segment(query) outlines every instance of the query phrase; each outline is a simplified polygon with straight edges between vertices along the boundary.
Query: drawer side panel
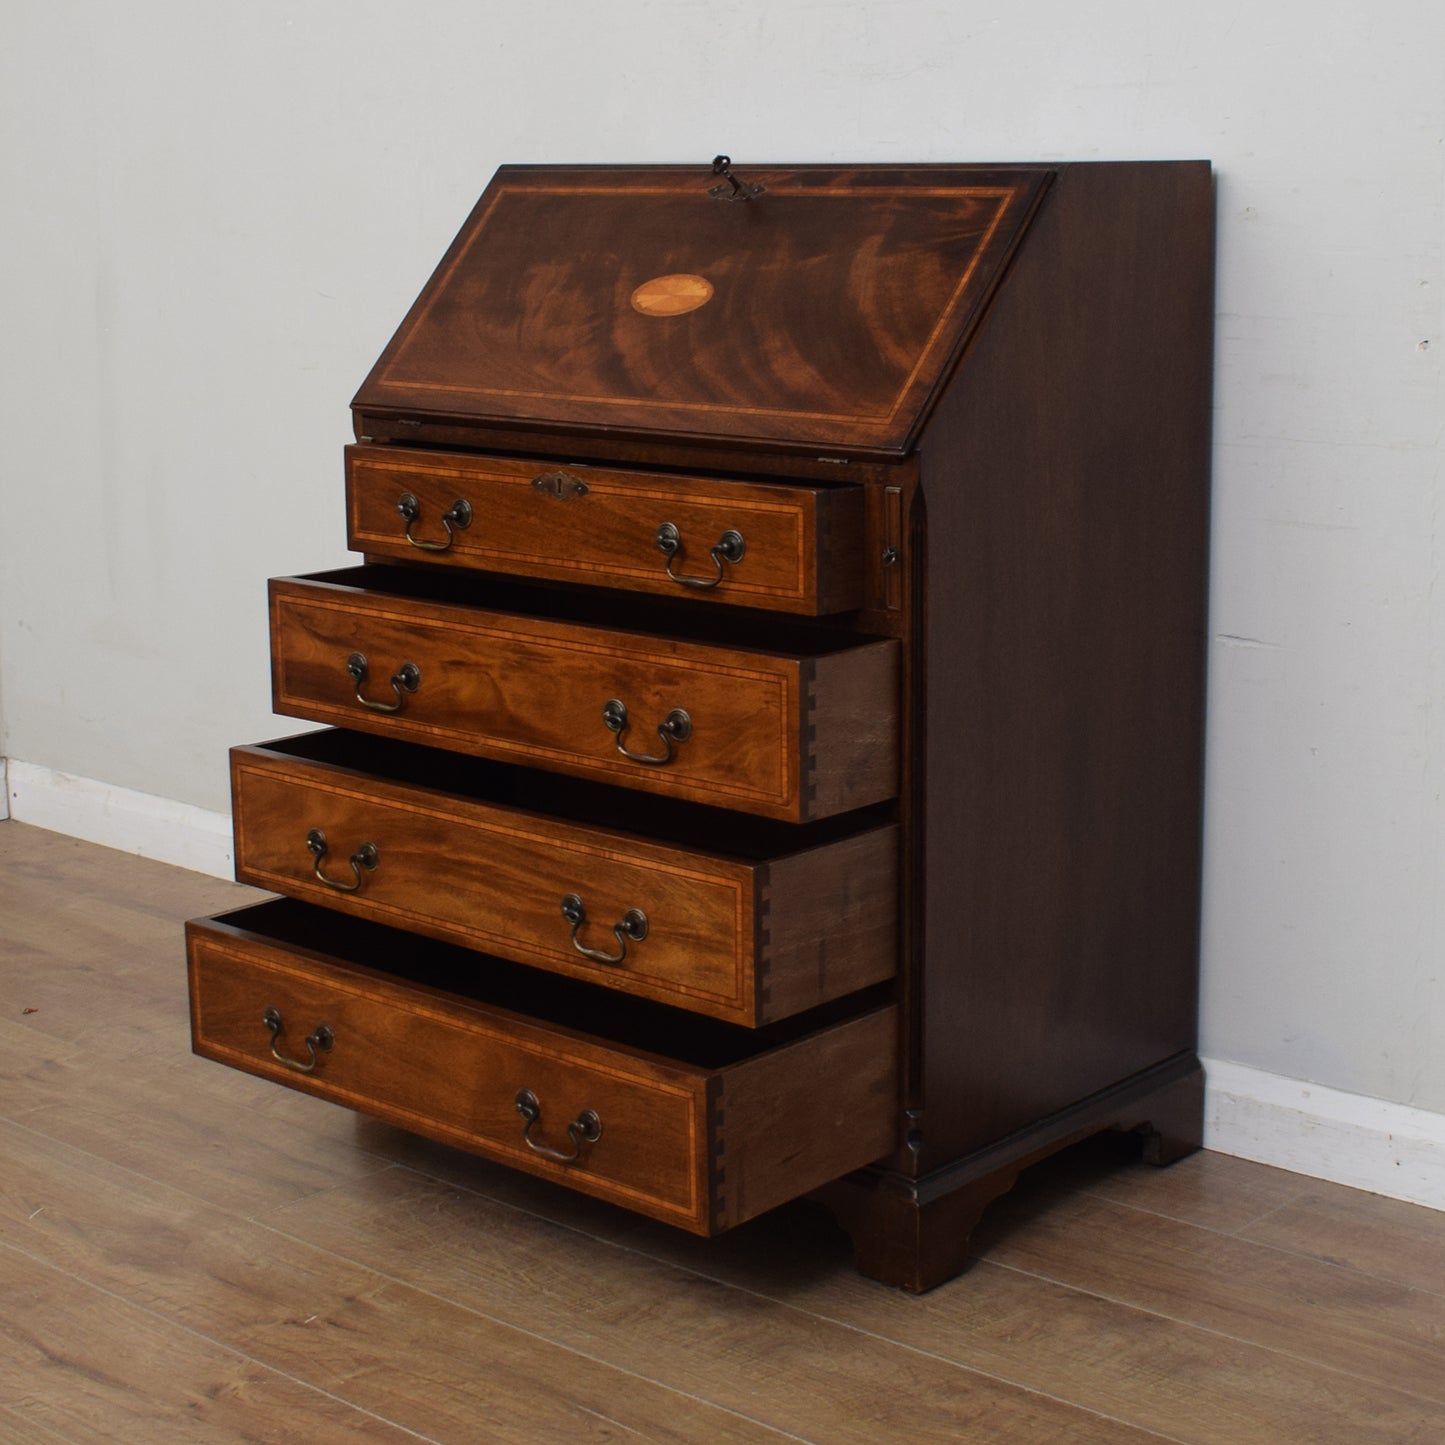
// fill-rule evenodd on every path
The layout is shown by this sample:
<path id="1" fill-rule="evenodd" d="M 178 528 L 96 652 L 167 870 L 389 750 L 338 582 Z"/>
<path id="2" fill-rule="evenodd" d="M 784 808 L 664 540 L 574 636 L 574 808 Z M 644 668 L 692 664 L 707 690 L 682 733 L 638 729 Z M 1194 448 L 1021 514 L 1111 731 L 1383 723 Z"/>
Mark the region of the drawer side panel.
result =
<path id="1" fill-rule="evenodd" d="M 898 725 L 901 645 L 894 641 L 882 641 L 813 659 L 807 688 L 803 729 L 806 789 L 805 818 L 824 817 L 894 797 L 899 791 L 900 741 Z"/>
<path id="2" fill-rule="evenodd" d="M 889 1154 L 897 1145 L 898 1089 L 898 1010 L 891 1006 L 828 1029 L 783 1049 L 740 1063 L 724 1073 L 711 1104 L 715 1168 L 712 1223 L 717 1231 L 729 1228 Z"/>
<path id="3" fill-rule="evenodd" d="M 770 1017 L 782 1018 L 894 976 L 898 968 L 899 829 L 892 826 L 849 837 L 834 844 L 774 860 L 767 868 L 762 925 L 765 931 L 757 978 L 760 1005 Z"/>

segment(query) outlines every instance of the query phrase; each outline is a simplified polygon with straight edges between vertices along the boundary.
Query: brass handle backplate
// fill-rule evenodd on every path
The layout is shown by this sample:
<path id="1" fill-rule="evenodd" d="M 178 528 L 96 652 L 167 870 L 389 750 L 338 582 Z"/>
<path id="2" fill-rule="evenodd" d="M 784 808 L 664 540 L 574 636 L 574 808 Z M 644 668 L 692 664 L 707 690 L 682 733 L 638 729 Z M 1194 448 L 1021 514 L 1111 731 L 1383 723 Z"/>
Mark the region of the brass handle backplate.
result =
<path id="1" fill-rule="evenodd" d="M 666 575 L 679 585 L 696 590 L 709 590 L 718 586 L 724 578 L 724 563 L 735 564 L 741 561 L 746 551 L 745 539 L 740 532 L 730 529 L 724 532 L 716 543 L 708 551 L 715 570 L 712 576 L 696 576 L 680 575 L 673 571 L 673 562 L 682 558 L 683 545 L 679 529 L 672 522 L 664 522 L 657 528 L 654 538 L 655 546 L 667 558 Z"/>
<path id="2" fill-rule="evenodd" d="M 628 909 L 620 921 L 613 925 L 612 930 L 619 946 L 617 953 L 612 954 L 585 946 L 577 936 L 587 917 L 584 903 L 580 896 L 570 892 L 561 901 L 561 912 L 565 921 L 571 924 L 571 942 L 576 951 L 591 961 L 617 966 L 626 960 L 628 942 L 639 942 L 647 937 L 649 925 L 645 912 L 635 908 Z"/>
<path id="3" fill-rule="evenodd" d="M 617 736 L 616 748 L 620 754 L 631 761 L 652 766 L 661 766 L 670 763 L 674 757 L 674 745 L 687 741 L 692 732 L 692 722 L 688 712 L 679 708 L 672 709 L 656 729 L 665 751 L 660 755 L 629 751 L 624 745 L 623 737 L 629 724 L 627 708 L 621 700 L 613 698 L 605 703 L 602 713 L 605 726 Z"/>
<path id="4" fill-rule="evenodd" d="M 572 1144 L 571 1150 L 567 1152 L 539 1142 L 532 1138 L 532 1130 L 540 1121 L 541 1106 L 536 1094 L 525 1088 L 518 1091 L 514 1101 L 516 1110 L 525 1121 L 523 1139 L 529 1149 L 543 1158 L 562 1164 L 571 1164 L 579 1158 L 584 1143 L 593 1143 L 602 1135 L 602 1122 L 595 1110 L 585 1108 L 567 1127 L 567 1133 Z"/>
<path id="5" fill-rule="evenodd" d="M 414 494 L 405 493 L 398 500 L 397 509 L 406 522 L 405 537 L 412 546 L 427 552 L 443 552 L 451 547 L 455 538 L 455 530 L 469 528 L 474 513 L 470 504 L 466 499 L 456 499 L 440 519 L 446 535 L 445 541 L 431 541 L 416 537 L 412 532 L 412 527 L 420 515 L 420 502 Z"/>
<path id="6" fill-rule="evenodd" d="M 419 668 L 412 662 L 404 662 L 399 671 L 390 678 L 390 684 L 395 695 L 395 702 L 377 701 L 362 696 L 362 689 L 368 674 L 367 658 L 359 652 L 352 652 L 346 660 L 346 669 L 356 685 L 355 692 L 356 701 L 370 710 L 385 713 L 395 713 L 401 710 L 405 702 L 406 694 L 413 694 L 418 690 L 420 679 Z"/>
<path id="7" fill-rule="evenodd" d="M 313 872 L 315 877 L 327 887 L 340 892 L 352 893 L 359 890 L 363 881 L 362 870 L 375 871 L 379 863 L 379 851 L 373 842 L 365 842 L 349 858 L 353 876 L 352 881 L 330 877 L 323 873 L 322 864 L 328 852 L 328 845 L 324 830 L 313 828 L 307 833 L 306 844 L 315 860 Z"/>
<path id="8" fill-rule="evenodd" d="M 271 1054 L 280 1063 L 290 1070 L 301 1073 L 313 1073 L 319 1063 L 318 1052 L 325 1053 L 332 1049 L 334 1042 L 333 1032 L 329 1025 L 321 1023 L 304 1040 L 309 1056 L 306 1061 L 283 1055 L 276 1046 L 285 1030 L 281 1012 L 274 1007 L 266 1007 L 262 1020 L 271 1036 Z"/>

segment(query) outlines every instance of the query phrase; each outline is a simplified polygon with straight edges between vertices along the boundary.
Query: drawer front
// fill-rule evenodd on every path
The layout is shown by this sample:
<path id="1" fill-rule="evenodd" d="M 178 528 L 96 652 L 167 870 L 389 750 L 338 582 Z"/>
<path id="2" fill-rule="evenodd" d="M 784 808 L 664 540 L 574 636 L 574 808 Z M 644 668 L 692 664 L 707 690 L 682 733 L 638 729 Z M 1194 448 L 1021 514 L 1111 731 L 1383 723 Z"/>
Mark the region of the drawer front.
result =
<path id="1" fill-rule="evenodd" d="M 870 642 L 818 657 L 800 657 L 666 639 L 404 597 L 318 579 L 285 579 L 271 582 L 273 701 L 276 711 L 790 821 L 806 821 L 893 797 L 897 787 L 897 642 Z"/>
<path id="2" fill-rule="evenodd" d="M 348 546 L 368 554 L 669 595 L 693 597 L 818 616 L 862 605 L 863 496 L 860 487 L 827 488 L 717 480 L 360 445 L 347 448 Z"/>
<path id="3" fill-rule="evenodd" d="M 897 829 L 891 825 L 762 862 L 746 862 L 377 777 L 259 746 L 231 752 L 237 877 L 246 883 L 750 1027 L 781 1019 L 893 976 L 897 957 Z"/>
<path id="4" fill-rule="evenodd" d="M 282 901 L 187 926 L 193 1045 L 196 1052 L 704 1234 L 749 1217 L 884 1154 L 890 1145 L 896 1073 L 895 1010 L 886 1008 L 717 1069 L 674 1061 L 427 988 L 291 944 L 268 917 L 293 906 Z M 764 1095 L 796 1082 L 787 1125 L 768 1129 L 783 1100 Z M 822 1089 L 815 1075 L 826 1066 L 834 1087 Z"/>

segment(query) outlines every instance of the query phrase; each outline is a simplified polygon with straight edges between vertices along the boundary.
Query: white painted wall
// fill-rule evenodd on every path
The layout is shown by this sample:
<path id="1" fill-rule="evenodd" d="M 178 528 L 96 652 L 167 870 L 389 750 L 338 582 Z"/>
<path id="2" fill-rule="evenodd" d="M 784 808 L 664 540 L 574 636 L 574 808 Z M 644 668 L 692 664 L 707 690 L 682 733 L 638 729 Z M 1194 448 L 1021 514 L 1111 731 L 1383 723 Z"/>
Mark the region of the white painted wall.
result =
<path id="1" fill-rule="evenodd" d="M 225 808 L 225 748 L 287 728 L 268 716 L 263 578 L 343 562 L 340 476 L 350 396 L 496 165 L 504 161 L 707 161 L 718 149 L 747 160 L 939 160 L 1207 156 L 1219 167 L 1220 246 L 1217 494 L 1204 982 L 1206 1051 L 1256 1069 L 1445 1113 L 1445 829 L 1445 623 L 1438 594 L 1445 235 L 1445 11 L 1436 0 L 1216 0 L 1216 4 L 818 0 L 611 0 L 610 4 L 207 0 L 9 0 L 0 50 L 0 707 L 0 756 L 211 809 Z"/>

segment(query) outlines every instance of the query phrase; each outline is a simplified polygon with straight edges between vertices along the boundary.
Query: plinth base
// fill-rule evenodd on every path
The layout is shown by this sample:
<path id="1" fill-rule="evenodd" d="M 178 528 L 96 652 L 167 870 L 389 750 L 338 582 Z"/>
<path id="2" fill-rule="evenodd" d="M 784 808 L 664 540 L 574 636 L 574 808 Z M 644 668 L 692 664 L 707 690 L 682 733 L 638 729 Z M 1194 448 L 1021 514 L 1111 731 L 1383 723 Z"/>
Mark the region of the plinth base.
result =
<path id="1" fill-rule="evenodd" d="M 1143 1135 L 1143 1159 L 1151 1165 L 1166 1166 L 1202 1147 L 1204 1075 L 1195 1054 L 1179 1056 L 933 1173 L 915 1178 L 891 1170 L 865 1169 L 824 1187 L 812 1196 L 830 1209 L 852 1240 L 857 1267 L 863 1275 L 916 1292 L 926 1292 L 962 1272 L 967 1262 L 970 1237 L 987 1205 L 1011 1189 L 1022 1170 L 1077 1142 L 1108 1129 Z"/>

